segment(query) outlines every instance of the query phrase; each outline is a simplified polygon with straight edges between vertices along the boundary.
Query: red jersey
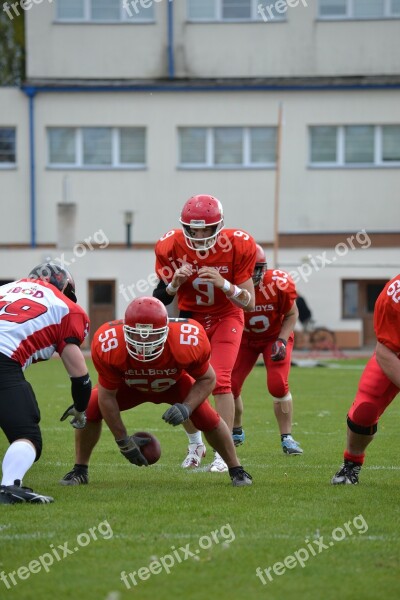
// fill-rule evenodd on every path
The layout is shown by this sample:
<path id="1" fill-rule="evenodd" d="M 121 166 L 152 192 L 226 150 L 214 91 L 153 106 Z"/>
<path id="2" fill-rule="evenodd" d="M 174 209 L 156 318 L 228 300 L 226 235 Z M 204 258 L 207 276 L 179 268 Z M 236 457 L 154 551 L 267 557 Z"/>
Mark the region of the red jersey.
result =
<path id="1" fill-rule="evenodd" d="M 374 329 L 378 341 L 397 354 L 400 354 L 400 273 L 387 283 L 377 299 L 374 310 Z"/>
<path id="2" fill-rule="evenodd" d="M 196 274 L 202 266 L 215 267 L 224 278 L 234 284 L 239 285 L 251 278 L 254 270 L 256 249 L 254 239 L 247 233 L 241 230 L 223 229 L 219 235 L 216 244 L 211 248 L 205 251 L 193 250 L 188 247 L 182 230 L 176 229 L 168 232 L 158 241 L 155 248 L 156 258 L 156 272 L 159 278 L 168 284 L 172 279 L 174 272 L 185 263 L 193 266 L 193 275 L 183 284 L 179 288 L 177 293 L 179 310 L 192 312 L 193 316 L 197 313 L 212 315 L 226 314 L 243 310 L 232 304 L 223 291 L 217 288 L 209 281 L 205 281 Z"/>
<path id="3" fill-rule="evenodd" d="M 24 369 L 33 362 L 49 359 L 56 350 L 60 355 L 67 344 L 72 343 L 79 345 L 83 342 L 89 331 L 89 318 L 82 308 L 70 300 L 54 286 L 46 283 L 41 280 L 22 279 L 0 287 L 0 352 L 19 363 Z"/>
<path id="4" fill-rule="evenodd" d="M 261 282 L 255 288 L 255 310 L 251 312 L 244 312 L 245 324 L 242 339 L 264 342 L 274 340 L 278 337 L 284 316 L 291 308 L 297 296 L 295 285 L 293 281 L 285 271 L 276 269 L 266 271 Z"/>
<path id="5" fill-rule="evenodd" d="M 169 331 L 162 354 L 156 359 L 144 362 L 133 358 L 128 354 L 123 329 L 123 321 L 108 322 L 101 326 L 94 335 L 91 348 L 93 361 L 99 376 L 98 381 L 104 388 L 113 390 L 125 385 L 138 391 L 152 393 L 165 391 L 172 387 L 185 371 L 194 378 L 202 377 L 208 369 L 211 350 L 209 341 L 203 328 L 200 324 L 190 319 L 182 319 L 169 321 Z"/>

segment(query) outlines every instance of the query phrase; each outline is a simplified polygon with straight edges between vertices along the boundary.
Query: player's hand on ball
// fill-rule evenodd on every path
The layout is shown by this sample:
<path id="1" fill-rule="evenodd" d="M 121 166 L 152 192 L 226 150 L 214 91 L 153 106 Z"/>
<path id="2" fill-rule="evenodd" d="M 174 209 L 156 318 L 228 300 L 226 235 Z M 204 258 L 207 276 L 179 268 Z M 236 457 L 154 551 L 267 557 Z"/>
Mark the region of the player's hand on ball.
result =
<path id="1" fill-rule="evenodd" d="M 120 451 L 123 455 L 129 462 L 138 466 L 148 466 L 148 462 L 141 452 L 140 447 L 145 445 L 151 442 L 151 438 L 145 438 L 132 435 L 124 438 L 120 440 L 116 440 L 116 442 L 119 447 Z"/>
<path id="2" fill-rule="evenodd" d="M 74 418 L 69 423 L 76 429 L 82 429 L 85 427 L 87 420 L 85 412 L 80 412 L 75 409 L 74 405 L 71 405 L 63 414 L 59 421 L 65 421 L 69 415 Z"/>
<path id="3" fill-rule="evenodd" d="M 286 343 L 287 343 L 284 339 L 280 338 L 278 338 L 274 343 L 272 347 L 271 355 L 271 359 L 274 361 L 281 361 L 285 359 L 286 355 Z"/>
<path id="4" fill-rule="evenodd" d="M 179 425 L 188 419 L 192 413 L 192 409 L 187 405 L 178 403 L 171 406 L 162 416 L 162 418 L 165 422 L 175 426 Z"/>

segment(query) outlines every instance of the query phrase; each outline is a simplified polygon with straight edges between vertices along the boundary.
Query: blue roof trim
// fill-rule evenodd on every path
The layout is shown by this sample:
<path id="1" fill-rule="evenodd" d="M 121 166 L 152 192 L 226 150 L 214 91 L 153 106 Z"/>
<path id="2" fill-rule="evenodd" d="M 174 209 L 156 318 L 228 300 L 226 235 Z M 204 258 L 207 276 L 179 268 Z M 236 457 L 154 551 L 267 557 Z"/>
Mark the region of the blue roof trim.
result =
<path id="1" fill-rule="evenodd" d="M 46 85 L 26 86 L 22 85 L 21 88 L 28 96 L 32 93 L 57 93 L 66 92 L 70 93 L 95 92 L 113 92 L 117 93 L 128 92 L 198 92 L 253 91 L 270 91 L 274 92 L 279 91 L 330 91 L 341 90 L 345 91 L 360 90 L 400 89 L 400 83 L 396 84 L 375 84 L 357 85 L 353 84 L 349 85 L 344 84 L 330 85 L 291 85 L 287 86 L 255 85 L 241 85 L 237 86 L 233 85 L 223 85 L 219 86 L 213 85 L 187 86 L 189 85 L 180 86 L 175 84 L 157 85 L 113 86 L 106 85 L 89 87 L 85 86 L 61 85 L 50 86 Z"/>

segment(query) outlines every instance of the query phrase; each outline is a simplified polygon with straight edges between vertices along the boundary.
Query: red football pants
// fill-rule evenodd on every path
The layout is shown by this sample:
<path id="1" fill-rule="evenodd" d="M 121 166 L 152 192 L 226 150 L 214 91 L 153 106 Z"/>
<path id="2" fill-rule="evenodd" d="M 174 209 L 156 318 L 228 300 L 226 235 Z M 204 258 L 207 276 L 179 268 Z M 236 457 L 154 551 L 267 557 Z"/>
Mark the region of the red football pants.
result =
<path id="1" fill-rule="evenodd" d="M 201 323 L 205 330 L 211 346 L 211 358 L 210 362 L 216 374 L 216 385 L 213 391 L 213 395 L 226 394 L 232 392 L 232 386 L 231 382 L 232 372 L 239 350 L 244 323 L 243 315 L 241 311 L 238 315 L 230 315 L 217 319 L 210 317 L 210 321 L 196 313 L 193 317 Z"/>
<path id="2" fill-rule="evenodd" d="M 291 356 L 293 347 L 294 339 L 292 334 L 287 341 L 285 360 L 279 361 L 272 361 L 271 356 L 272 346 L 275 340 L 267 341 L 263 343 L 257 342 L 255 343 L 243 338 L 242 342 L 232 375 L 232 390 L 235 398 L 240 395 L 244 382 L 254 366 L 260 353 L 262 354 L 266 370 L 266 381 L 268 390 L 271 395 L 276 398 L 283 398 L 289 391 L 288 377 L 291 363 Z"/>
<path id="3" fill-rule="evenodd" d="M 171 405 L 184 402 L 195 380 L 185 373 L 177 381 L 175 385 L 164 392 L 156 393 L 149 393 L 138 391 L 125 385 L 125 384 L 118 389 L 116 397 L 119 408 L 121 412 L 135 407 L 147 402 L 159 405 L 160 404 L 166 403 Z M 190 418 L 196 428 L 202 431 L 211 431 L 217 427 L 220 421 L 220 417 L 216 411 L 211 406 L 206 399 L 201 405 L 194 410 Z M 98 389 L 96 385 L 92 391 L 88 407 L 86 411 L 88 421 L 98 422 L 103 419 L 98 402 Z"/>
<path id="4" fill-rule="evenodd" d="M 369 427 L 375 425 L 387 407 L 393 400 L 400 390 L 386 376 L 377 362 L 375 352 L 365 367 L 360 379 L 357 392 L 353 403 L 349 411 L 348 416 L 354 424 L 364 427 Z"/>

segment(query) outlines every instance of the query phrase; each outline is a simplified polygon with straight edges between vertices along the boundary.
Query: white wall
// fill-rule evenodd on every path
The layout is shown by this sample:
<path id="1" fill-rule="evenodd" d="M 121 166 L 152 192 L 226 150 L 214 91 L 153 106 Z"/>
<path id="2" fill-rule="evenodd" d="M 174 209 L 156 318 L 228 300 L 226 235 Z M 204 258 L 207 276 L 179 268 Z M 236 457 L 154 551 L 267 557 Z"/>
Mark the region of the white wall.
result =
<path id="1" fill-rule="evenodd" d="M 26 13 L 27 51 L 27 77 L 32 78 L 81 78 L 96 79 L 107 78 L 112 79 L 165 77 L 167 73 L 167 45 L 166 18 L 167 2 L 155 4 L 156 22 L 142 25 L 127 23 L 116 24 L 72 23 L 55 22 L 56 4 L 43 1 Z"/>
<path id="2" fill-rule="evenodd" d="M 30 222 L 29 218 L 30 204 L 30 190 L 29 179 L 30 175 L 29 148 L 28 103 L 26 96 L 16 88 L 0 88 L 0 127 L 16 127 L 16 141 L 17 163 L 15 168 L 0 168 L 0 207 L 1 211 L 0 228 L 0 244 L 9 243 L 26 243 L 30 235 Z"/>
<path id="3" fill-rule="evenodd" d="M 39 94 L 36 100 L 36 120 L 38 243 L 54 243 L 56 239 L 56 204 L 62 200 L 63 177 L 68 173 L 72 200 L 78 203 L 77 239 L 81 240 L 102 227 L 111 242 L 124 243 L 123 211 L 135 210 L 133 241 L 152 243 L 169 229 L 177 226 L 180 210 L 187 198 L 196 193 L 210 193 L 220 198 L 225 208 L 227 226 L 248 229 L 259 241 L 273 240 L 273 209 L 275 170 L 178 170 L 177 126 L 276 125 L 279 100 L 284 103 L 284 120 L 282 152 L 280 232 L 355 231 L 363 227 L 380 231 L 392 231 L 399 223 L 400 211 L 397 191 L 400 185 L 400 169 L 350 169 L 316 170 L 308 169 L 308 124 L 400 123 L 400 91 L 367 91 L 359 92 L 213 93 L 193 93 Z M 141 125 L 147 127 L 148 169 L 143 171 L 101 171 L 51 170 L 46 168 L 47 155 L 46 126 L 112 126 Z"/>
<path id="4" fill-rule="evenodd" d="M 174 49 L 177 77 L 261 77 L 398 74 L 400 66 L 398 40 L 400 33 L 400 20 L 344 21 L 329 22 L 317 20 L 317 0 L 308 0 L 306 9 L 301 2 L 298 7 L 288 9 L 286 22 L 224 23 L 188 23 L 186 15 L 186 1 L 173 2 L 174 14 Z M 167 77 L 167 0 L 154 4 L 156 19 L 154 24 L 68 24 L 55 22 L 55 3 L 41 2 L 26 13 L 28 58 L 27 69 L 28 77 L 43 78 L 150 78 Z M 263 5 L 272 4 L 266 0 Z"/>

